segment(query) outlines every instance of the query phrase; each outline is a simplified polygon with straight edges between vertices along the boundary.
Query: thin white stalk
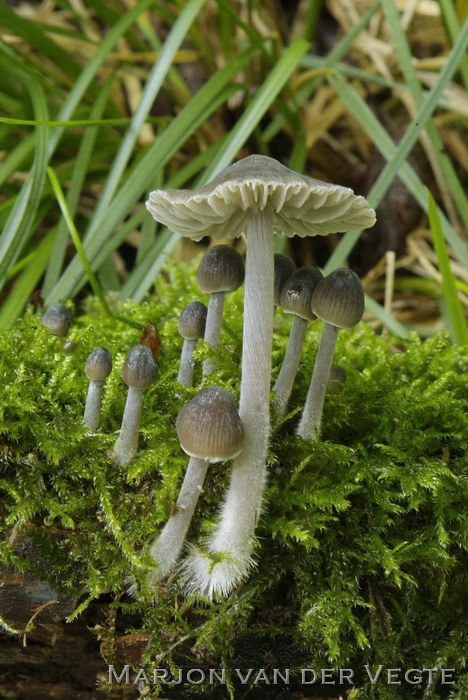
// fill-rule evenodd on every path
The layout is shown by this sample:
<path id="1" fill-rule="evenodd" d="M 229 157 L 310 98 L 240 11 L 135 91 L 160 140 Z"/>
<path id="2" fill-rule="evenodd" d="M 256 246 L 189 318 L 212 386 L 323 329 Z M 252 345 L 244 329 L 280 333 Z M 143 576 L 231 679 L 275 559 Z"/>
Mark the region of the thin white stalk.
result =
<path id="1" fill-rule="evenodd" d="M 193 382 L 194 366 L 195 362 L 193 357 L 193 353 L 198 341 L 195 339 L 186 339 L 184 341 L 181 354 L 178 376 L 178 382 L 186 386 L 192 386 Z"/>
<path id="2" fill-rule="evenodd" d="M 116 462 L 120 465 L 128 463 L 136 454 L 138 450 L 139 435 L 142 407 L 142 390 L 130 387 L 129 386 L 120 433 L 113 450 Z"/>
<path id="3" fill-rule="evenodd" d="M 320 435 L 322 414 L 325 395 L 333 359 L 339 328 L 328 323 L 325 323 L 313 373 L 301 419 L 296 433 L 305 440 L 315 439 L 319 439 Z"/>
<path id="4" fill-rule="evenodd" d="M 151 573 L 147 579 L 150 586 L 168 575 L 175 565 L 183 547 L 184 541 L 200 495 L 202 491 L 209 463 L 205 460 L 191 456 L 186 472 L 176 504 L 174 511 L 161 532 L 149 549 L 149 553 L 158 566 Z"/>
<path id="5" fill-rule="evenodd" d="M 215 348 L 219 346 L 220 340 L 222 320 L 224 306 L 225 292 L 212 292 L 210 296 L 207 313 L 204 340 L 210 347 Z M 211 359 L 206 359 L 203 364 L 203 375 L 206 376 L 212 373 L 216 367 L 214 363 Z"/>
<path id="6" fill-rule="evenodd" d="M 294 315 L 287 348 L 283 362 L 277 379 L 273 388 L 274 396 L 272 403 L 272 410 L 276 420 L 280 419 L 284 416 L 297 372 L 299 365 L 306 333 L 308 321 L 300 316 Z"/>
<path id="7" fill-rule="evenodd" d="M 101 404 L 102 386 L 103 382 L 99 380 L 90 380 L 87 395 L 84 412 L 83 425 L 90 430 L 94 431 L 98 428 L 100 416 Z"/>
<path id="8" fill-rule="evenodd" d="M 247 232 L 247 249 L 245 282 L 242 366 L 239 413 L 244 426 L 244 445 L 241 453 L 234 461 L 229 487 L 222 507 L 220 521 L 208 543 L 208 555 L 196 549 L 187 561 L 186 567 L 188 587 L 209 596 L 226 596 L 247 574 L 252 562 L 251 556 L 255 529 L 261 510 L 266 477 L 266 464 L 270 427 L 269 403 L 273 325 L 274 255 L 272 210 L 267 206 L 264 210 L 250 215 Z M 223 555 L 220 561 L 214 564 L 209 554 Z"/>

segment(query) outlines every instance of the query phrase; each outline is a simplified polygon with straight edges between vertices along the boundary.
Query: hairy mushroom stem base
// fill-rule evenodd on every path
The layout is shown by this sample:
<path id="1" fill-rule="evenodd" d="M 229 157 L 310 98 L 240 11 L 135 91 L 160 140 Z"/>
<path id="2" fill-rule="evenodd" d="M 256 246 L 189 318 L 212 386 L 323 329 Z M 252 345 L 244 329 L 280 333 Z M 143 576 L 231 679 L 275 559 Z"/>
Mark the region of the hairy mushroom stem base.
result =
<path id="1" fill-rule="evenodd" d="M 333 359 L 339 328 L 329 323 L 325 322 L 312 377 L 303 411 L 299 425 L 297 429 L 297 435 L 305 440 L 320 439 L 321 422 L 324 400 Z"/>
<path id="2" fill-rule="evenodd" d="M 185 338 L 183 344 L 178 375 L 178 382 L 189 387 L 193 385 L 194 366 L 195 362 L 193 357 L 193 353 L 197 344 L 197 339 L 191 339 Z"/>
<path id="3" fill-rule="evenodd" d="M 210 294 L 207 313 L 204 340 L 210 347 L 215 348 L 219 346 L 223 313 L 225 296 L 225 292 L 214 292 Z M 214 362 L 210 359 L 206 359 L 203 364 L 203 375 L 207 376 L 213 372 L 215 368 Z"/>
<path id="4" fill-rule="evenodd" d="M 86 400 L 83 421 L 83 425 L 87 428 L 93 431 L 97 430 L 99 423 L 101 406 L 102 386 L 104 381 L 96 380 L 91 380 L 89 384 Z"/>
<path id="5" fill-rule="evenodd" d="M 280 420 L 284 416 L 299 365 L 304 343 L 308 321 L 300 316 L 294 315 L 289 339 L 287 348 L 279 374 L 273 389 L 274 393 L 274 397 L 272 403 L 272 410 L 276 420 Z"/>
<path id="6" fill-rule="evenodd" d="M 244 303 L 244 316 L 241 387 L 240 392 L 239 414 L 244 426 L 244 444 L 241 454 L 234 460 L 230 483 L 221 511 L 221 518 L 207 545 L 207 553 L 194 549 L 185 566 L 189 588 L 211 597 L 226 596 L 247 574 L 252 563 L 252 550 L 254 533 L 261 509 L 266 479 L 266 465 L 270 428 L 269 404 L 273 326 L 274 256 L 273 213 L 268 204 L 263 210 L 251 213 L 247 228 L 247 246 Z"/>
<path id="7" fill-rule="evenodd" d="M 187 532 L 202 490 L 209 464 L 207 460 L 191 456 L 176 504 L 174 511 L 159 535 L 149 548 L 149 555 L 155 560 L 157 567 L 148 576 L 148 585 L 153 585 L 170 573 L 174 567 L 181 552 Z"/>

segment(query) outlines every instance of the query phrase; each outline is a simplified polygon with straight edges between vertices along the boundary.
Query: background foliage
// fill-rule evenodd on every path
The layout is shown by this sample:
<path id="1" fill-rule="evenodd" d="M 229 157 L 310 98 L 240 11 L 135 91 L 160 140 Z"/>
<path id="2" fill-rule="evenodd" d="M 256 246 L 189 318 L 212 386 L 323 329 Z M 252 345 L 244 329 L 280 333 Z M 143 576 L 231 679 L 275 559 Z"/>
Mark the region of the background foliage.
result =
<path id="1" fill-rule="evenodd" d="M 411 667 L 463 667 L 466 656 L 466 452 L 466 309 L 468 297 L 467 254 L 462 235 L 466 224 L 468 29 L 462 2 L 330 0 L 312 2 L 101 0 L 52 0 L 0 3 L 0 361 L 3 390 L 0 400 L 1 561 L 36 574 L 60 594 L 80 601 L 76 616 L 94 599 L 108 595 L 109 614 L 95 627 L 106 661 L 120 663 L 117 635 L 133 631 L 141 641 L 139 653 L 175 665 L 263 665 L 274 648 L 279 667 L 291 653 L 291 664 L 362 667 L 365 662 Z M 144 587 L 145 547 L 166 519 L 186 465 L 173 428 L 176 414 L 193 392 L 175 396 L 178 355 L 177 314 L 185 303 L 198 297 L 193 268 L 171 262 L 191 258 L 201 250 L 156 225 L 142 205 L 151 188 L 201 185 L 237 158 L 252 153 L 271 155 L 297 171 L 352 187 L 377 207 L 378 225 L 369 232 L 350 231 L 341 237 L 276 242 L 300 264 L 317 264 L 327 272 L 348 263 L 361 274 L 367 295 L 366 325 L 340 335 L 336 357 L 349 373 L 343 392 L 327 397 L 324 441 L 312 451 L 292 434 L 317 348 L 318 329 L 311 327 L 289 418 L 272 433 L 268 505 L 260 526 L 256 574 L 224 604 L 184 599 L 176 577 L 161 589 L 155 608 L 125 596 L 129 573 Z M 141 452 L 124 473 L 105 456 L 116 436 L 126 396 L 118 371 L 129 348 L 138 341 L 139 331 L 118 319 L 119 314 L 135 322 L 154 321 L 162 337 L 159 380 L 146 394 Z M 98 345 L 107 345 L 115 358 L 114 371 L 106 385 L 102 430 L 88 437 L 80 423 L 87 383 L 81 371 L 87 354 Z M 241 324 L 241 292 L 230 297 L 216 382 L 237 394 Z M 80 343 L 71 354 L 39 325 L 35 307 L 61 300 L 75 311 L 72 339 Z M 192 541 L 209 528 L 227 478 L 221 466 L 213 468 L 191 536 Z M 89 294 L 91 281 L 70 234 L 77 234 L 113 317 Z M 290 320 L 277 314 L 273 364 L 277 370 L 285 349 Z M 402 698 L 402 688 L 364 688 L 364 697 Z M 461 675 L 451 698 L 466 698 L 467 681 Z M 444 697 L 427 687 L 414 689 L 414 697 Z"/>

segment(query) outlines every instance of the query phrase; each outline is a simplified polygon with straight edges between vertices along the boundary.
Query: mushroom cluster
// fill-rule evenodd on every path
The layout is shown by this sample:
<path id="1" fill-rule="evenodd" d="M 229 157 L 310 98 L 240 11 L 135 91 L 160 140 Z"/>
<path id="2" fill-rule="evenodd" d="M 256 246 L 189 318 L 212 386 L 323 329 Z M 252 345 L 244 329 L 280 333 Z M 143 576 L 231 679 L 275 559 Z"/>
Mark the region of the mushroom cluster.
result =
<path id="1" fill-rule="evenodd" d="M 351 189 L 327 183 L 293 172 L 271 157 L 252 155 L 239 161 L 222 172 L 209 184 L 194 190 L 156 190 L 150 194 L 147 207 L 154 219 L 182 235 L 198 241 L 207 236 L 217 239 L 245 235 L 247 239 L 244 291 L 244 315 L 239 416 L 243 426 L 243 449 L 234 459 L 229 486 L 221 507 L 219 521 L 205 546 L 192 551 L 184 566 L 190 589 L 212 597 L 227 595 L 248 573 L 251 566 L 255 531 L 261 510 L 267 473 L 266 464 L 270 432 L 270 397 L 274 306 L 288 301 L 287 282 L 295 266 L 274 255 L 274 236 L 314 236 L 346 231 L 351 228 L 366 228 L 375 224 L 375 214 L 363 197 L 355 195 Z M 283 369 L 275 387 L 275 414 L 280 417 L 285 410 L 299 362 L 307 321 L 316 317 L 323 318 L 318 294 L 317 309 L 313 303 L 322 282 L 318 270 L 312 273 L 301 270 L 289 288 L 290 301 L 296 301 L 296 289 L 304 287 L 304 300 L 294 307 L 295 321 Z M 223 269 L 220 247 L 229 249 L 229 264 L 238 276 L 229 275 L 229 285 L 211 286 L 211 273 L 199 273 L 200 287 L 211 294 L 204 340 L 214 347 L 218 346 L 223 297 L 217 296 L 242 284 L 243 271 L 229 246 L 215 246 L 207 258 L 212 257 L 216 268 Z M 310 409 L 308 402 L 302 415 L 300 435 L 309 438 L 319 434 L 316 425 L 321 408 Z M 332 358 L 322 361 L 327 382 Z M 210 360 L 204 367 L 204 374 L 210 374 L 214 367 Z M 333 318 L 326 324 L 336 329 L 341 325 Z M 347 324 L 353 315 L 342 310 Z M 311 280 L 306 285 L 303 280 L 309 275 Z"/>

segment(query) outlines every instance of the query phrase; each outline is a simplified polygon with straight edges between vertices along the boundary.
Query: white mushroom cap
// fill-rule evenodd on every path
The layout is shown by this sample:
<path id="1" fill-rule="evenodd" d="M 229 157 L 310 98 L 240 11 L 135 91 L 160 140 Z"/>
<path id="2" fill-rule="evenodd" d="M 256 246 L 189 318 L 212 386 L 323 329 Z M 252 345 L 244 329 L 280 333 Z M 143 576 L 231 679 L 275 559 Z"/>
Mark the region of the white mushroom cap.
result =
<path id="1" fill-rule="evenodd" d="M 274 159 L 259 155 L 253 155 L 240 160 L 223 171 L 208 184 L 195 190 L 156 190 L 150 193 L 146 206 L 155 219 L 177 233 L 199 241 L 205 236 L 216 238 L 237 237 L 246 231 L 249 211 L 262 211 L 268 203 L 273 207 L 275 234 L 291 236 L 326 235 L 354 228 L 367 228 L 375 224 L 375 213 L 363 197 L 355 195 L 351 189 L 327 183 L 292 171 Z"/>

